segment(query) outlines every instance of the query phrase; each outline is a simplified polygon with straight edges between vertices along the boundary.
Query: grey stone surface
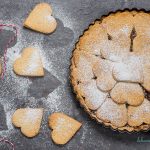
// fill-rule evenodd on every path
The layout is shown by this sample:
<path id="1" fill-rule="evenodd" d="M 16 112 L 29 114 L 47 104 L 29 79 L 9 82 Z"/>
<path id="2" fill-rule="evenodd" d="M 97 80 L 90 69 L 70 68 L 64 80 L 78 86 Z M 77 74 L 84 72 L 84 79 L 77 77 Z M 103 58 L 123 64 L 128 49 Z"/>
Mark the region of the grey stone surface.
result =
<path id="1" fill-rule="evenodd" d="M 53 15 L 57 18 L 58 26 L 57 30 L 52 35 L 45 35 L 31 31 L 22 27 L 22 24 L 28 13 L 37 3 L 41 2 L 41 0 L 0 0 L 0 21 L 4 23 L 12 23 L 17 25 L 20 30 L 17 39 L 17 44 L 13 43 L 8 50 L 7 57 L 7 69 L 4 80 L 0 80 L 0 103 L 3 107 L 0 107 L 0 126 L 8 126 L 2 131 L 0 128 L 0 137 L 4 137 L 14 143 L 15 147 L 15 150 L 55 150 L 59 149 L 66 150 L 114 150 L 139 150 L 143 149 L 148 150 L 150 149 L 150 143 L 137 143 L 137 138 L 142 137 L 147 140 L 150 139 L 149 132 L 131 133 L 121 133 L 117 131 L 113 131 L 109 128 L 106 128 L 92 120 L 89 117 L 80 106 L 76 100 L 69 82 L 69 72 L 70 60 L 73 48 L 79 37 L 91 22 L 110 12 L 127 8 L 131 9 L 133 8 L 149 10 L 150 6 L 150 0 L 144 0 L 141 1 L 137 0 L 42 0 L 51 3 L 53 10 Z M 19 55 L 23 48 L 30 45 L 38 46 L 41 50 L 41 53 L 46 71 L 47 75 L 45 80 L 19 77 L 14 74 L 12 70 L 12 65 L 16 57 Z M 50 137 L 50 129 L 48 128 L 47 121 L 49 115 L 57 111 L 61 111 L 75 118 L 83 123 L 83 126 L 80 130 L 69 143 L 63 146 L 58 146 L 53 143 Z M 19 129 L 13 127 L 11 123 L 11 117 L 14 111 L 18 108 L 24 107 L 44 107 L 44 115 L 41 128 L 39 135 L 34 138 L 29 139 L 22 135 Z M 12 36 L 12 32 L 3 30 L 0 34 L 0 54 L 3 54 L 3 47 L 9 36 Z M 7 150 L 12 148 L 0 141 L 0 150 Z"/>

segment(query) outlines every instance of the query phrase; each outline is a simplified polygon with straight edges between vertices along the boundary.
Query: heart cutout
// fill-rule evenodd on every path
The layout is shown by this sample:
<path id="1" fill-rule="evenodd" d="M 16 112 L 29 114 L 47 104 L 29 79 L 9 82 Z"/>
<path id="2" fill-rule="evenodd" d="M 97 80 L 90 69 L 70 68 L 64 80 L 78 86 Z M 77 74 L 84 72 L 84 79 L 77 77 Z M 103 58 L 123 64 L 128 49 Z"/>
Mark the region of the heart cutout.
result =
<path id="1" fill-rule="evenodd" d="M 36 136 L 39 132 L 42 119 L 43 113 L 43 108 L 39 108 L 35 109 L 31 108 L 23 108 L 16 110 L 14 114 L 13 113 L 12 122 L 15 125 L 13 126 L 19 127 L 21 128 L 21 132 L 26 136 L 28 137 L 32 137 Z"/>
<path id="2" fill-rule="evenodd" d="M 25 48 L 22 53 L 21 57 L 17 59 L 14 63 L 13 69 L 14 67 L 14 72 L 19 75 L 26 76 L 44 76 L 44 71 L 42 63 L 39 52 L 38 50 L 32 47 L 27 47 L 29 48 Z"/>
<path id="3" fill-rule="evenodd" d="M 54 113 L 50 116 L 49 117 L 49 127 L 53 130 L 51 134 L 53 141 L 57 144 L 66 144 L 74 135 L 80 128 L 82 124 L 74 119 L 62 113 Z"/>
<path id="4" fill-rule="evenodd" d="M 149 120 L 150 116 L 150 101 L 146 99 L 144 99 L 143 103 L 139 106 L 135 107 L 133 106 L 129 106 L 128 111 L 128 124 L 131 126 L 139 126 L 144 123 L 149 124 L 150 124 L 150 118 Z"/>
<path id="5" fill-rule="evenodd" d="M 47 34 L 51 33 L 56 29 L 57 25 L 57 23 L 55 19 L 52 15 L 52 9 L 50 5 L 46 3 L 39 3 L 41 4 L 37 4 L 33 10 L 31 12 L 27 18 L 24 23 L 24 26 L 33 30 L 43 33 Z"/>
<path id="6" fill-rule="evenodd" d="M 39 99 L 43 97 L 45 97 L 45 98 L 52 92 L 60 85 L 61 85 L 61 82 L 47 70 L 45 68 L 44 70 L 45 74 L 44 77 L 40 78 L 30 78 L 31 83 L 32 82 L 29 87 L 28 90 L 28 94 L 32 97 Z"/>
<path id="7" fill-rule="evenodd" d="M 135 83 L 130 83 L 118 82 L 112 90 L 111 89 L 110 95 L 113 100 L 117 103 L 121 104 L 125 104 L 126 103 L 130 105 L 137 106 L 141 104 L 144 100 L 144 92 L 142 88 L 139 84 Z"/>

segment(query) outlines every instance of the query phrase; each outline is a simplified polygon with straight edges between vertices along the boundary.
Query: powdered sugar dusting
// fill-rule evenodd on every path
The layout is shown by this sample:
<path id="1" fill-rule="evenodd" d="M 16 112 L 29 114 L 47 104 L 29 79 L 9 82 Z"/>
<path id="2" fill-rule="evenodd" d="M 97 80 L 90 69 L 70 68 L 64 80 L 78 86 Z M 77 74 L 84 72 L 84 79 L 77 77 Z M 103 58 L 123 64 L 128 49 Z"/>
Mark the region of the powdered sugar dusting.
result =
<path id="1" fill-rule="evenodd" d="M 92 81 L 86 84 L 80 84 L 80 90 L 82 91 L 83 95 L 84 98 L 85 96 L 85 101 L 87 105 L 90 109 L 95 110 L 100 106 L 101 106 L 101 105 L 105 100 L 107 96 L 107 93 L 103 92 L 99 90 L 98 89 L 96 85 L 96 81 L 94 80 L 90 80 Z"/>
<path id="2" fill-rule="evenodd" d="M 123 33 L 124 34 L 127 36 L 129 35 L 130 29 L 126 24 L 125 26 L 124 26 L 120 29 Z"/>
<path id="3" fill-rule="evenodd" d="M 101 119 L 107 121 L 105 122 L 110 122 L 116 126 L 122 126 L 126 124 L 127 122 L 127 111 L 125 105 L 119 105 L 114 102 L 113 101 L 112 99 L 108 98 L 97 111 L 97 116 Z"/>
<path id="4" fill-rule="evenodd" d="M 129 57 L 125 60 L 119 63 L 117 63 L 114 65 L 113 74 L 116 80 L 121 81 L 127 81 L 141 83 L 143 82 L 143 72 L 141 59 L 137 58 L 139 57 L 134 57 L 132 56 L 131 58 Z"/>
<path id="5" fill-rule="evenodd" d="M 145 98 L 143 102 L 140 106 L 134 107 L 130 106 L 129 110 L 129 114 L 130 118 L 129 116 L 129 121 L 133 121 L 137 120 L 137 122 L 142 120 L 144 123 L 146 119 L 146 123 L 148 119 L 149 121 L 150 113 L 150 102 L 146 99 Z M 150 124 L 150 121 L 149 122 Z"/>
<path id="6" fill-rule="evenodd" d="M 62 102 L 61 100 L 63 96 L 64 90 L 62 86 L 60 86 L 50 94 L 45 102 L 47 109 L 53 110 L 51 111 L 53 112 L 57 112 L 61 110 Z"/>
<path id="7" fill-rule="evenodd" d="M 42 113 L 42 109 L 38 109 L 28 108 L 24 110 L 26 111 L 25 112 L 23 118 L 24 116 L 24 122 L 30 123 L 29 122 L 35 123 L 38 119 L 41 119 Z"/>
<path id="8" fill-rule="evenodd" d="M 24 68 L 24 73 L 27 73 L 32 74 L 32 73 L 37 71 L 37 70 L 43 66 L 40 65 L 42 65 L 40 56 L 38 52 L 38 50 L 34 49 L 33 52 L 29 58 L 27 64 L 28 64 L 26 68 Z"/>

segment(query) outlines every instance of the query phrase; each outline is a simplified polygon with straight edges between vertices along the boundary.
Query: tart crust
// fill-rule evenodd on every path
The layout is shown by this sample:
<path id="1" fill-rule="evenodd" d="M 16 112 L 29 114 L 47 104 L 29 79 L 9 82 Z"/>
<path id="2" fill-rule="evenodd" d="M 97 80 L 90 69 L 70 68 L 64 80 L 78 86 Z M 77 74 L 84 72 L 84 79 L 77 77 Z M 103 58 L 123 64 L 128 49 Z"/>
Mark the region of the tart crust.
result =
<path id="1" fill-rule="evenodd" d="M 110 121 L 106 121 L 97 117 L 96 112 L 98 110 L 92 110 L 87 106 L 86 102 L 87 98 L 83 96 L 82 90 L 80 88 L 79 84 L 82 84 L 82 82 L 78 80 L 78 73 L 75 73 L 76 67 L 76 62 L 78 62 L 78 56 L 83 52 L 88 53 L 95 56 L 103 58 L 100 51 L 96 50 L 101 48 L 102 47 L 98 47 L 97 42 L 98 44 L 99 40 L 103 41 L 102 40 L 101 38 L 106 38 L 104 32 L 101 28 L 99 32 L 95 29 L 100 25 L 103 24 L 103 20 L 105 22 L 110 18 L 117 18 L 117 16 L 121 17 L 132 16 L 137 16 L 137 19 L 139 19 L 132 24 L 133 26 L 131 27 L 132 29 L 137 27 L 138 32 L 142 34 L 143 34 L 144 31 L 146 34 L 146 29 L 148 28 L 144 23 L 142 28 L 138 23 L 142 21 L 140 20 L 144 17 L 145 21 L 149 18 L 150 18 L 150 14 L 143 11 L 131 10 L 132 11 L 126 10 L 124 11 L 118 11 L 114 13 L 110 13 L 108 16 L 104 16 L 100 18 L 102 19 L 97 20 L 90 25 L 88 29 L 84 31 L 83 35 L 79 38 L 79 40 L 76 45 L 71 59 L 70 74 L 70 80 L 73 87 L 74 93 L 76 94 L 76 98 L 80 103 L 80 104 L 84 109 L 91 117 L 91 118 L 96 120 L 98 123 L 102 123 L 105 127 L 111 127 L 113 130 L 126 131 L 130 132 L 135 131 L 146 131 L 150 129 L 150 124 L 144 123 L 141 124 L 137 126 L 132 125 L 134 126 L 128 124 L 128 120 L 125 125 L 121 126 L 116 126 Z M 114 60 L 109 59 L 110 57 L 108 57 L 109 60 L 114 62 L 124 58 L 124 51 L 126 52 L 126 48 L 125 50 L 120 53 L 117 52 L 117 56 L 116 54 L 115 57 L 111 57 Z M 91 32 L 95 33 L 90 37 L 94 40 L 93 41 L 90 45 L 85 45 L 84 43 L 86 39 L 86 36 L 90 34 Z M 132 49 L 136 47 L 136 45 L 133 45 L 135 43 L 130 43 L 130 47 L 132 44 L 131 53 Z M 138 52 L 136 52 L 137 55 L 141 55 L 144 53 L 140 53 L 138 48 Z M 111 29 L 109 29 L 110 33 L 115 34 Z M 112 35 L 114 36 L 122 38 L 120 35 L 116 36 L 117 35 Z M 132 20 L 128 20 L 127 25 L 129 22 L 129 25 Z M 111 41 L 111 35 L 107 34 Z M 101 33 L 101 37 L 97 37 L 99 36 L 97 35 Z M 123 47 L 127 47 L 129 48 L 128 44 Z M 145 83 L 137 83 L 141 85 Z M 83 83 L 85 84 L 87 82 L 88 84 L 88 81 L 87 81 Z M 142 90 L 145 92 L 146 89 Z M 127 37 L 129 36 L 127 32 Z M 121 26 L 121 23 L 118 25 Z M 117 27 L 117 25 L 113 27 Z M 145 28 L 144 30 L 143 32 L 143 28 Z M 127 111 L 128 113 L 128 109 L 127 107 Z M 96 34 L 96 36 L 93 35 Z M 106 58 L 104 58 L 104 59 L 108 59 Z M 95 77 L 91 78 L 94 79 L 94 78 Z M 119 82 L 121 81 L 116 81 Z M 148 90 L 147 93 L 148 95 Z M 131 107 L 133 106 L 128 106 Z"/>

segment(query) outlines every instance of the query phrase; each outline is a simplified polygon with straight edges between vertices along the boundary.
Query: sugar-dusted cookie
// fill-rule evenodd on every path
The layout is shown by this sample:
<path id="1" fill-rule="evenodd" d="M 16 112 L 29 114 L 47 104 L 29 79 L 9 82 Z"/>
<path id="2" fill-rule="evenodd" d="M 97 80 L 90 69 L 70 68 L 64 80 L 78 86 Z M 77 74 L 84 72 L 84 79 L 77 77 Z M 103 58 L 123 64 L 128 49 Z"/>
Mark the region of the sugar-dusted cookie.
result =
<path id="1" fill-rule="evenodd" d="M 141 104 L 143 102 L 144 98 L 144 93 L 142 88 L 139 84 L 135 83 L 128 83 L 122 82 L 118 82 L 115 86 L 110 93 L 111 97 L 116 103 L 123 104 L 128 103 L 130 105 L 137 106 Z"/>
<path id="2" fill-rule="evenodd" d="M 118 81 L 132 82 L 139 83 L 143 83 L 143 74 L 142 61 L 141 57 L 137 56 L 133 54 L 131 54 L 127 57 L 123 59 L 125 60 L 119 62 L 115 64 L 113 70 L 113 74 L 114 78 Z"/>
<path id="3" fill-rule="evenodd" d="M 39 3 L 41 4 L 37 4 L 33 10 L 31 12 L 27 18 L 24 23 L 24 26 L 33 30 L 44 33 L 46 34 L 51 33 L 56 29 L 57 25 L 56 19 L 52 16 L 52 9 L 50 5 L 46 3 Z"/>
<path id="4" fill-rule="evenodd" d="M 142 85 L 149 93 L 150 91 L 150 64 L 145 64 L 144 66 L 143 64 L 143 69 L 144 81 Z"/>
<path id="5" fill-rule="evenodd" d="M 106 122 L 110 122 L 115 126 L 120 127 L 124 126 L 127 122 L 127 110 L 125 104 L 119 105 L 114 102 L 111 98 L 107 98 L 106 100 L 97 111 L 96 114 L 98 118 L 104 120 Z"/>
<path id="6" fill-rule="evenodd" d="M 143 103 L 139 106 L 138 107 L 130 106 L 129 105 L 128 112 L 128 124 L 131 126 L 139 126 L 143 123 L 150 124 L 150 101 L 146 99 L 144 99 Z"/>
<path id="7" fill-rule="evenodd" d="M 98 58 L 97 57 L 93 55 L 89 55 L 88 53 L 82 52 L 82 54 L 77 53 L 75 54 L 74 63 L 76 67 L 76 68 L 73 73 L 74 75 L 75 73 L 75 77 L 78 81 L 83 83 L 88 82 L 93 78 L 94 78 L 94 73 L 93 75 L 92 67 L 94 63 L 95 62 L 96 62 Z"/>
<path id="8" fill-rule="evenodd" d="M 28 137 L 32 137 L 36 136 L 39 132 L 41 124 L 43 113 L 43 109 L 41 108 L 35 108 L 37 109 L 31 108 L 23 108 L 16 110 L 14 114 L 13 113 L 12 122 L 14 125 L 14 126 L 22 128 L 21 129 L 21 131 L 24 135 Z"/>
<path id="9" fill-rule="evenodd" d="M 27 47 L 29 48 L 25 48 L 22 53 L 21 57 L 20 57 L 14 62 L 14 66 L 13 67 L 14 71 L 17 75 L 26 76 L 44 76 L 44 72 L 42 63 L 38 49 L 31 47 Z"/>
<path id="10" fill-rule="evenodd" d="M 93 71 L 97 79 L 96 78 L 97 86 L 98 88 L 103 91 L 106 92 L 110 91 L 114 86 L 116 83 L 116 82 L 113 77 L 112 74 L 113 64 L 114 63 L 108 60 L 102 59 L 98 59 L 100 60 L 96 63 L 95 64 L 93 67 Z"/>
<path id="11" fill-rule="evenodd" d="M 79 89 L 81 93 L 81 94 L 85 99 L 85 103 L 91 110 L 95 110 L 102 105 L 102 104 L 105 100 L 108 95 L 108 93 L 106 92 L 102 92 L 104 91 L 99 90 L 96 84 L 96 81 L 95 80 L 91 80 L 89 83 L 81 84 L 79 85 Z"/>
<path id="12" fill-rule="evenodd" d="M 53 140 L 56 144 L 66 144 L 74 135 L 80 128 L 82 124 L 74 119 L 62 113 L 54 113 L 50 116 L 49 117 L 49 127 L 53 130 L 51 134 L 51 136 Z"/>

